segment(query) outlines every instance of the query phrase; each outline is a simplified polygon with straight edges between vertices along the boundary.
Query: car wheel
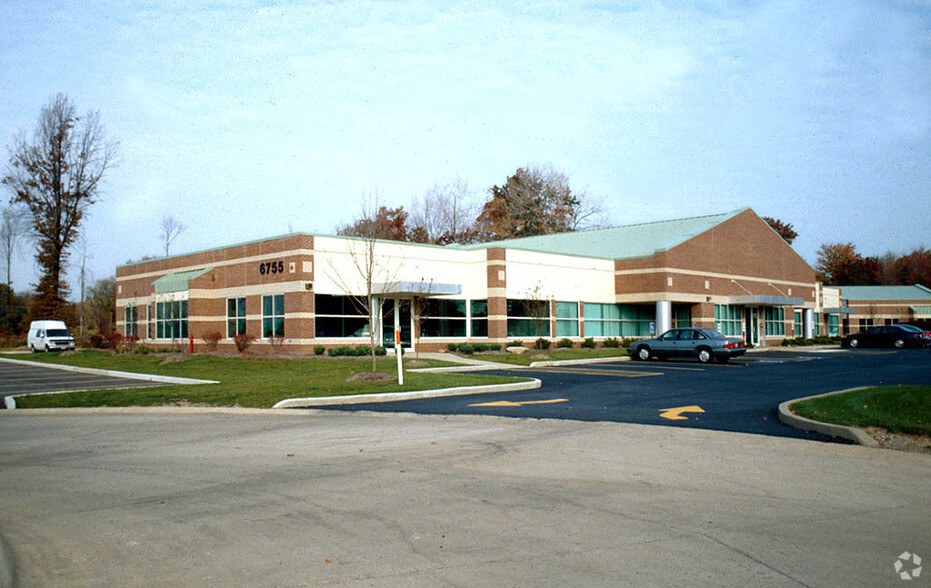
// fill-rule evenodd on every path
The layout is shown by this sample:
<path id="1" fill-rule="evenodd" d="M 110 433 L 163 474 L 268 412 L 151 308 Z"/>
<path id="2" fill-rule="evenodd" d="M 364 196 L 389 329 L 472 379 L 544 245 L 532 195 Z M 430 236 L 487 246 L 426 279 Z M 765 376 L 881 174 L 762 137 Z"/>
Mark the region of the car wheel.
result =
<path id="1" fill-rule="evenodd" d="M 697 357 L 700 362 L 705 364 L 710 363 L 714 360 L 714 355 L 710 349 L 706 348 L 702 348 L 697 351 Z"/>
<path id="2" fill-rule="evenodd" d="M 849 346 L 850 348 L 854 348 L 858 347 L 859 343 L 859 340 L 854 338 L 849 341 Z"/>
<path id="3" fill-rule="evenodd" d="M 30 349 L 32 353 L 37 353 L 38 351 L 35 346 L 36 345 L 30 345 Z"/>
<path id="4" fill-rule="evenodd" d="M 896 339 L 893 344 L 895 348 L 899 348 L 900 349 L 904 347 L 905 343 L 903 339 Z"/>
<path id="5" fill-rule="evenodd" d="M 46 344 L 45 347 L 45 352 L 48 353 L 50 352 L 50 348 L 48 344 Z"/>
<path id="6" fill-rule="evenodd" d="M 651 354 L 649 347 L 643 346 L 637 349 L 637 358 L 643 361 L 650 360 Z"/>

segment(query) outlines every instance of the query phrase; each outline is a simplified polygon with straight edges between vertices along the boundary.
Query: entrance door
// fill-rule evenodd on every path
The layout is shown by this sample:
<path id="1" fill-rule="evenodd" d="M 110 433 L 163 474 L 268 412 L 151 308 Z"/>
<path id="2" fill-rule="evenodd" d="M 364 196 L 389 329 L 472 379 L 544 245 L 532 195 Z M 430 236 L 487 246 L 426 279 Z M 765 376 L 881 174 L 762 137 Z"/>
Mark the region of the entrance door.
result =
<path id="1" fill-rule="evenodd" d="M 382 305 L 383 329 L 383 340 L 382 345 L 389 349 L 394 349 L 394 310 L 396 302 L 400 302 L 399 313 L 400 317 L 401 343 L 403 348 L 410 349 L 411 347 L 412 322 L 410 301 L 406 300 L 397 301 L 393 299 L 385 299 Z"/>
<path id="2" fill-rule="evenodd" d="M 748 342 L 755 346 L 758 346 L 760 342 L 759 329 L 759 307 L 747 307 L 746 328 Z"/>

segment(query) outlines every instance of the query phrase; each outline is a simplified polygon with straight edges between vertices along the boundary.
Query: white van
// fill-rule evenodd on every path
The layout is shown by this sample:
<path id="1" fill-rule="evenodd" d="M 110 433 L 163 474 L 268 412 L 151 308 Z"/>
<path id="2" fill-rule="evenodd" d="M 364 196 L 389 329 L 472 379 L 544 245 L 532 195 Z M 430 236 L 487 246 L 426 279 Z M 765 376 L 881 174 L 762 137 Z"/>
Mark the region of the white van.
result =
<path id="1" fill-rule="evenodd" d="M 56 350 L 75 350 L 75 339 L 70 335 L 64 322 L 51 320 L 31 321 L 27 339 L 27 345 L 33 352 L 44 351 L 46 352 Z"/>

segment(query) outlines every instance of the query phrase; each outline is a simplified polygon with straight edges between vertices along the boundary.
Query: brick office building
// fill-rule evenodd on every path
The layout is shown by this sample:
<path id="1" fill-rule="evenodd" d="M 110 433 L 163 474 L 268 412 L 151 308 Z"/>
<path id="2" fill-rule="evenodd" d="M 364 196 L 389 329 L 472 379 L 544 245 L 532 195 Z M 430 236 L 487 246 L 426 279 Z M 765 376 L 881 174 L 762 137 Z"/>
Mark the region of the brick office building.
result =
<path id="1" fill-rule="evenodd" d="M 777 345 L 786 337 L 813 336 L 825 318 L 825 292 L 816 281 L 814 270 L 750 208 L 730 213 L 463 246 L 436 246 L 384 241 L 373 242 L 370 252 L 365 240 L 337 236 L 294 234 L 117 267 L 117 328 L 152 345 L 171 345 L 192 337 L 199 346 L 205 333 L 221 333 L 221 347 L 230 347 L 237 332 L 257 337 L 253 349 L 267 348 L 277 336 L 290 352 L 310 353 L 314 346 L 357 345 L 369 342 L 367 314 L 355 301 L 367 293 L 363 269 L 370 254 L 377 341 L 390 341 L 397 316 L 405 345 L 427 350 L 444 349 L 449 342 L 529 343 L 540 335 L 553 339 L 645 337 L 677 325 L 695 325 L 741 336 L 755 345 Z"/>

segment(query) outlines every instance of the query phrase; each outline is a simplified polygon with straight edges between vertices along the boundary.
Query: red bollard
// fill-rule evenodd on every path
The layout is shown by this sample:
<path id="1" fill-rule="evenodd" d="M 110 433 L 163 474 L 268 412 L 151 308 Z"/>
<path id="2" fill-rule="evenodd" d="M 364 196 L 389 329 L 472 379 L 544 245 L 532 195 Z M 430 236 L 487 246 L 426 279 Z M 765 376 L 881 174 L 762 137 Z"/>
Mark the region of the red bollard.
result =
<path id="1" fill-rule="evenodd" d="M 190 349 L 190 353 L 193 354 L 194 352 L 194 338 L 193 334 L 189 334 Z"/>

